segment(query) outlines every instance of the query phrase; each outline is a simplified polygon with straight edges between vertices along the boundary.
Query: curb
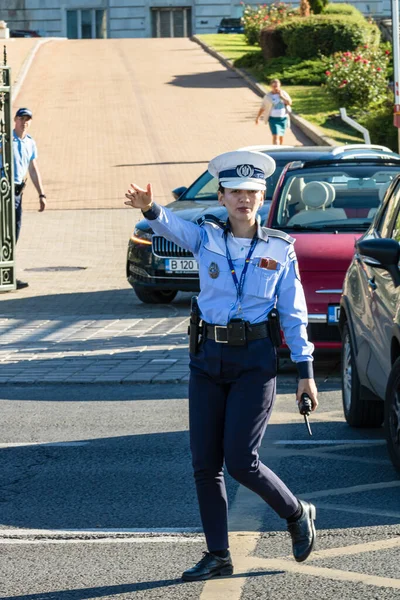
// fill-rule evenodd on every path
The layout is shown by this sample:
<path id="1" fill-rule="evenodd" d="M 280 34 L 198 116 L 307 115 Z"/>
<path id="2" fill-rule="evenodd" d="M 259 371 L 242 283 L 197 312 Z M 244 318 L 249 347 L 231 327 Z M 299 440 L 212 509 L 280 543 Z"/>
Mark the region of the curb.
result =
<path id="1" fill-rule="evenodd" d="M 31 50 L 25 60 L 21 68 L 17 79 L 12 92 L 12 102 L 14 103 L 21 89 L 23 83 L 36 54 L 42 45 L 51 41 L 66 40 L 67 38 L 50 37 L 39 40 Z"/>
<path id="2" fill-rule="evenodd" d="M 5 382 L 1 382 L 1 386 L 5 388 L 10 387 L 19 387 L 42 386 L 44 387 L 57 385 L 70 386 L 91 385 L 108 386 L 122 386 L 126 387 L 139 385 L 143 386 L 173 384 L 187 387 L 188 383 L 188 375 L 180 379 L 166 376 L 159 379 L 155 378 L 150 379 L 146 378 L 134 380 L 114 378 L 110 378 L 106 380 L 96 380 L 93 378 L 77 377 L 76 380 L 59 378 L 54 378 L 54 380 L 41 380 L 35 379 L 27 380 L 10 380 Z M 341 383 L 341 377 L 331 377 L 327 378 L 316 375 L 315 380 L 320 391 L 331 391 L 330 388 L 336 389 Z M 296 387 L 296 374 L 286 375 L 278 373 L 277 377 L 278 379 L 278 393 L 288 390 L 291 391 Z"/>
<path id="3" fill-rule="evenodd" d="M 226 67 L 234 71 L 245 80 L 251 89 L 260 97 L 265 97 L 266 91 L 260 83 L 247 72 L 239 68 L 235 67 L 232 60 L 228 59 L 209 46 L 195 35 L 190 39 L 202 47 L 205 51 L 218 60 Z M 322 146 L 338 146 L 337 142 L 323 133 L 318 127 L 312 124 L 302 117 L 292 112 L 290 115 L 291 122 L 294 124 L 317 145 Z"/>

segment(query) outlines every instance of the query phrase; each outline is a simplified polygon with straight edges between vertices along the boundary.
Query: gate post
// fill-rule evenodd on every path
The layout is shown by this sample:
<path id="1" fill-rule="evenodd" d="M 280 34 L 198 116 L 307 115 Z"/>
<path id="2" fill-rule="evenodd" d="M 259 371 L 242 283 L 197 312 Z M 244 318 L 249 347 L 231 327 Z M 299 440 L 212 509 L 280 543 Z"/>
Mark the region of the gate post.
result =
<path id="1" fill-rule="evenodd" d="M 0 65 L 0 292 L 16 289 L 15 248 L 15 213 L 13 149 L 12 102 L 11 83 L 11 68 L 6 65 L 7 60 L 6 47 L 4 47 L 4 65 Z"/>

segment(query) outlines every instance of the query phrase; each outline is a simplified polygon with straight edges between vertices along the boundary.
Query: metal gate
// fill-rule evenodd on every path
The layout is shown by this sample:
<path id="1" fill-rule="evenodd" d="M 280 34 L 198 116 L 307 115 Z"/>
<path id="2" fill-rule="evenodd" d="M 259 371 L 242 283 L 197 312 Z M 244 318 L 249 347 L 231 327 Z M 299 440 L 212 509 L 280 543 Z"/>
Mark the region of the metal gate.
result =
<path id="1" fill-rule="evenodd" d="M 15 217 L 13 160 L 12 137 L 12 106 L 11 83 L 11 68 L 5 65 L 7 61 L 6 50 L 4 48 L 4 65 L 0 65 L 0 291 L 16 289 L 15 254 Z"/>

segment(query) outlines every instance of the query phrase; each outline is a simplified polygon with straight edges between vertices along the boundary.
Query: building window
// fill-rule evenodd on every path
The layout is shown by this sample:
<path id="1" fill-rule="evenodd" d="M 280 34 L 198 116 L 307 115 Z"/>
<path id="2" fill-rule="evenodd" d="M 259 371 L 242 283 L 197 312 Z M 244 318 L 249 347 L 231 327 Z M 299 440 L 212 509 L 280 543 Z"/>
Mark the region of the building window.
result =
<path id="1" fill-rule="evenodd" d="M 79 9 L 75 10 L 66 10 L 67 39 L 87 39 L 106 38 L 107 36 L 106 19 L 106 11 L 102 9 Z"/>
<path id="2" fill-rule="evenodd" d="M 183 7 L 167 7 L 165 8 L 155 7 L 151 9 L 152 15 L 152 37 L 187 37 L 191 36 L 192 29 L 191 24 L 191 8 Z"/>

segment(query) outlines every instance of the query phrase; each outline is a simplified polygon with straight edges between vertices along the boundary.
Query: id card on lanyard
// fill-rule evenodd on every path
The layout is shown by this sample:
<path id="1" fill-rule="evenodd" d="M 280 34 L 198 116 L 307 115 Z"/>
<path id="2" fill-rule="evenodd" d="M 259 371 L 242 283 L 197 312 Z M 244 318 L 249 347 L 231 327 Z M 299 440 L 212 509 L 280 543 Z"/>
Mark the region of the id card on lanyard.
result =
<path id="1" fill-rule="evenodd" d="M 232 277 L 237 293 L 238 313 L 242 313 L 242 308 L 241 304 L 245 279 L 251 257 L 254 251 L 258 241 L 257 232 L 254 234 L 245 262 L 240 278 L 240 280 L 238 279 L 231 255 L 228 247 L 227 240 L 227 231 L 225 235 L 226 257 L 228 262 Z"/>

